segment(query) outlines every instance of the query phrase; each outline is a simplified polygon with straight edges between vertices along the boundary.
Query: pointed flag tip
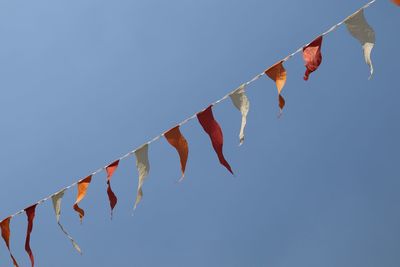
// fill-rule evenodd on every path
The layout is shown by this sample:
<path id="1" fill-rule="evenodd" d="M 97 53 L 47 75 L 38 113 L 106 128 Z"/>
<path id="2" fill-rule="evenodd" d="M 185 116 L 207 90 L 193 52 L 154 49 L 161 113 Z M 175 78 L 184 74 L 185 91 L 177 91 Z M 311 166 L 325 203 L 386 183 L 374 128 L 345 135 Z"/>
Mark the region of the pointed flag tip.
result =
<path id="1" fill-rule="evenodd" d="M 242 146 L 244 142 L 244 138 L 245 139 L 243 136 L 241 139 L 240 137 L 239 146 Z"/>
<path id="2" fill-rule="evenodd" d="M 373 78 L 374 71 L 375 70 L 371 69 L 369 78 L 367 79 L 370 80 Z"/>
<path id="3" fill-rule="evenodd" d="M 185 177 L 184 174 L 183 174 L 181 178 L 176 182 L 180 184 L 181 183 L 182 183 Z"/>

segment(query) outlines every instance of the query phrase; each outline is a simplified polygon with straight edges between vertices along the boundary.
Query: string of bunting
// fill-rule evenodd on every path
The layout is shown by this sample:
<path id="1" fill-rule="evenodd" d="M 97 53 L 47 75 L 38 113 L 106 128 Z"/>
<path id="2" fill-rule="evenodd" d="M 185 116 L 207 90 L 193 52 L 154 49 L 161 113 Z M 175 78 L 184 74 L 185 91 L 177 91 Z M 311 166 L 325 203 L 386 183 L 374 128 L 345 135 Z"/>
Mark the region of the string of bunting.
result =
<path id="1" fill-rule="evenodd" d="M 137 195 L 134 205 L 135 210 L 143 198 L 143 185 L 148 176 L 150 169 L 149 156 L 148 158 L 149 145 L 163 137 L 179 154 L 182 176 L 179 181 L 183 181 L 189 152 L 188 143 L 180 130 L 181 126 L 196 118 L 209 137 L 213 148 L 220 162 L 233 175 L 233 170 L 223 154 L 223 132 L 213 113 L 213 107 L 226 99 L 230 98 L 233 104 L 241 113 L 242 117 L 239 138 L 239 145 L 243 144 L 245 137 L 244 131 L 250 106 L 250 103 L 246 95 L 246 87 L 265 75 L 275 82 L 278 93 L 278 107 L 281 114 L 285 105 L 285 100 L 281 93 L 285 85 L 287 74 L 284 63 L 297 54 L 302 52 L 306 70 L 304 76 L 304 80 L 308 80 L 311 74 L 317 70 L 322 62 L 322 44 L 325 36 L 345 24 L 350 34 L 361 43 L 364 55 L 364 59 L 370 70 L 370 79 L 374 71 L 371 56 L 371 52 L 375 43 L 375 33 L 373 29 L 368 23 L 363 11 L 378 0 L 372 0 L 352 14 L 320 35 L 311 42 L 304 45 L 250 80 L 246 82 L 220 99 L 212 103 L 205 109 L 184 120 L 171 129 L 155 137 L 138 148 L 131 151 L 104 167 L 98 169 L 87 176 L 38 201 L 34 204 L 7 217 L 0 222 L 1 235 L 9 252 L 13 265 L 19 267 L 17 262 L 11 251 L 10 244 L 10 223 L 12 218 L 22 213 L 26 214 L 28 224 L 25 245 L 25 249 L 28 254 L 32 267 L 34 266 L 34 256 L 30 246 L 30 239 L 34 222 L 36 207 L 41 204 L 51 199 L 53 204 L 57 224 L 76 250 L 81 254 L 81 249 L 60 222 L 61 212 L 61 203 L 65 192 L 73 187 L 77 186 L 77 196 L 73 208 L 77 213 L 81 223 L 84 218 L 85 212 L 79 205 L 85 197 L 93 176 L 105 170 L 107 175 L 106 184 L 110 207 L 111 219 L 118 200 L 111 186 L 112 176 L 117 169 L 120 161 L 134 155 L 139 176 L 138 181 Z M 400 0 L 391 0 L 395 4 L 400 7 Z"/>

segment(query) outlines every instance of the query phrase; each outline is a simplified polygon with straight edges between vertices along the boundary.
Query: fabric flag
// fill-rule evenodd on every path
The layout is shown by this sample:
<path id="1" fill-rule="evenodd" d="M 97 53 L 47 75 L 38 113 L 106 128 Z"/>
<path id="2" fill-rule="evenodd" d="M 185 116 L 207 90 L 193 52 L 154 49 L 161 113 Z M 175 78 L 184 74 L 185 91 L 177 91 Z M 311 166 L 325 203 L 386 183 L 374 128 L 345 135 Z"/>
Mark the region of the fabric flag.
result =
<path id="1" fill-rule="evenodd" d="M 150 169 L 150 166 L 148 158 L 148 144 L 146 144 L 142 146 L 142 147 L 135 151 L 136 161 L 136 165 L 138 170 L 139 176 L 139 180 L 138 184 L 137 195 L 134 207 L 135 210 L 141 200 L 143 196 L 142 186 L 149 173 Z"/>
<path id="2" fill-rule="evenodd" d="M 280 110 L 281 113 L 285 105 L 285 101 L 281 93 L 282 90 L 285 85 L 287 77 L 287 74 L 285 69 L 283 65 L 283 61 L 280 61 L 265 71 L 265 73 L 268 77 L 274 81 L 275 81 L 278 92 L 278 102 Z"/>
<path id="3" fill-rule="evenodd" d="M 311 73 L 317 70 L 320 65 L 322 61 L 321 47 L 322 45 L 323 38 L 324 37 L 320 36 L 317 38 L 308 45 L 304 47 L 303 48 L 303 58 L 305 63 L 306 71 L 304 76 L 304 80 L 308 80 Z"/>
<path id="4" fill-rule="evenodd" d="M 79 207 L 78 204 L 82 201 L 86 194 L 92 178 L 92 175 L 89 175 L 89 176 L 82 180 L 78 182 L 77 188 L 78 190 L 77 194 L 77 198 L 73 206 L 73 209 L 78 213 L 80 220 L 81 224 L 85 214 L 84 210 Z"/>
<path id="5" fill-rule="evenodd" d="M 31 266 L 34 267 L 34 257 L 32 251 L 30 247 L 30 238 L 33 227 L 33 223 L 35 215 L 35 211 L 37 204 L 35 204 L 31 206 L 25 209 L 25 210 L 27 217 L 28 222 L 26 238 L 25 243 L 25 249 L 29 256 L 31 262 Z"/>
<path id="6" fill-rule="evenodd" d="M 19 267 L 17 262 L 16 261 L 16 260 L 11 252 L 10 245 L 10 223 L 11 217 L 9 217 L 0 222 L 0 228 L 2 237 L 7 247 L 10 254 L 10 256 L 13 262 L 14 267 Z"/>
<path id="7" fill-rule="evenodd" d="M 74 240 L 68 233 L 64 228 L 60 222 L 61 210 L 61 205 L 62 199 L 64 195 L 65 191 L 65 189 L 61 191 L 52 196 L 52 200 L 54 212 L 55 212 L 56 220 L 58 225 L 62 231 L 71 242 L 74 248 L 82 255 L 81 250 L 77 243 Z"/>
<path id="8" fill-rule="evenodd" d="M 400 0 L 392 0 L 393 3 L 399 6 L 400 6 Z"/>
<path id="9" fill-rule="evenodd" d="M 250 107 L 250 103 L 245 93 L 245 86 L 243 85 L 236 89 L 230 96 L 231 100 L 235 107 L 241 112 L 242 116 L 241 126 L 239 136 L 240 141 L 239 145 L 243 145 L 245 135 L 244 134 L 244 130 L 246 125 L 248 112 Z"/>
<path id="10" fill-rule="evenodd" d="M 119 160 L 116 160 L 108 166 L 106 167 L 107 179 L 107 192 L 109 199 L 111 211 L 111 219 L 113 215 L 113 210 L 117 203 L 117 198 L 113 191 L 112 191 L 110 183 L 112 175 L 118 167 L 119 163 Z"/>
<path id="11" fill-rule="evenodd" d="M 363 9 L 348 18 L 345 22 L 347 28 L 352 36 L 358 40 L 361 44 L 363 48 L 364 52 L 364 56 L 366 64 L 368 64 L 370 68 L 370 79 L 372 76 L 374 71 L 373 66 L 371 59 L 371 51 L 374 46 L 375 42 L 375 33 L 371 26 L 367 22 L 364 15 L 364 11 Z"/>
<path id="12" fill-rule="evenodd" d="M 185 138 L 182 134 L 179 126 L 176 126 L 165 133 L 164 135 L 169 144 L 175 148 L 179 155 L 180 159 L 181 166 L 182 176 L 179 181 L 182 181 L 184 177 L 185 173 L 186 165 L 188 157 L 188 153 L 189 153 L 187 140 Z"/>
<path id="13" fill-rule="evenodd" d="M 223 133 L 221 127 L 215 119 L 213 115 L 212 108 L 211 104 L 208 108 L 203 111 L 198 113 L 197 116 L 198 120 L 201 125 L 203 129 L 209 136 L 213 147 L 218 157 L 220 163 L 232 174 L 233 174 L 231 167 L 224 157 L 223 152 Z"/>

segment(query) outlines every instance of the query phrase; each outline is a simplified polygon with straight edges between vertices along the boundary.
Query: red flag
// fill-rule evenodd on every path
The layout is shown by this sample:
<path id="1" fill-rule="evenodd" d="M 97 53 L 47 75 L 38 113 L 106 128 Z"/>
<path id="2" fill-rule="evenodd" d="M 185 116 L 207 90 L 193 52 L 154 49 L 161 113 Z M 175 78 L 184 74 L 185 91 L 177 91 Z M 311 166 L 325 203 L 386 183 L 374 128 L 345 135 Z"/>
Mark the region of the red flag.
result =
<path id="1" fill-rule="evenodd" d="M 224 157 L 223 152 L 223 133 L 221 128 L 217 121 L 214 118 L 212 110 L 212 105 L 210 105 L 207 109 L 197 114 L 197 117 L 200 123 L 204 130 L 209 136 L 211 140 L 213 147 L 215 151 L 218 156 L 220 163 L 227 168 L 227 170 L 233 174 L 232 170 L 229 164 Z"/>
<path id="2" fill-rule="evenodd" d="M 400 0 L 392 0 L 393 3 L 399 6 L 400 6 Z"/>
<path id="3" fill-rule="evenodd" d="M 15 267 L 19 267 L 14 257 L 11 252 L 10 247 L 10 223 L 11 217 L 9 217 L 0 222 L 0 224 L 1 234 L 6 245 L 8 249 L 12 260 Z"/>
<path id="4" fill-rule="evenodd" d="M 175 148 L 179 155 L 181 164 L 182 177 L 181 177 L 180 181 L 184 178 L 185 170 L 188 157 L 189 150 L 188 149 L 188 145 L 187 141 L 180 131 L 179 126 L 176 126 L 165 133 L 164 135 L 169 144 L 173 146 Z"/>
<path id="5" fill-rule="evenodd" d="M 116 169 L 118 168 L 119 160 L 117 160 L 115 161 L 106 167 L 107 177 L 107 192 L 110 204 L 111 212 L 111 217 L 112 219 L 113 211 L 113 210 L 117 203 L 117 198 L 113 191 L 112 191 L 110 183 L 111 179 L 112 176 Z"/>
<path id="6" fill-rule="evenodd" d="M 305 62 L 306 71 L 304 76 L 304 80 L 308 80 L 311 73 L 317 70 L 320 65 L 322 61 L 322 58 L 321 49 L 323 37 L 321 36 L 312 41 L 308 46 L 304 47 L 303 48 L 303 58 Z"/>
<path id="7" fill-rule="evenodd" d="M 37 204 L 35 204 L 25 209 L 28 221 L 27 231 L 25 245 L 25 249 L 29 256 L 31 263 L 32 267 L 34 267 L 34 257 L 32 251 L 30 247 L 30 237 L 33 227 L 33 223 L 35 215 L 35 211 Z"/>

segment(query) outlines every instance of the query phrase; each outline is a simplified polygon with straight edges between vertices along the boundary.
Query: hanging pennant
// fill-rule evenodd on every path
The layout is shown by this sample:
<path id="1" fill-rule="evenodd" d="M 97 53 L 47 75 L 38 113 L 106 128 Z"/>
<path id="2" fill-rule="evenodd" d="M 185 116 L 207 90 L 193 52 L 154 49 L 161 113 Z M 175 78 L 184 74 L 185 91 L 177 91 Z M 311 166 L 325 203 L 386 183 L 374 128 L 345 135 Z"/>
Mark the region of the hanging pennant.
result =
<path id="1" fill-rule="evenodd" d="M 360 42 L 363 48 L 364 52 L 364 58 L 366 63 L 370 68 L 370 75 L 369 80 L 372 76 L 374 71 L 373 65 L 371 59 L 371 52 L 374 46 L 375 42 L 375 33 L 371 26 L 367 22 L 364 15 L 364 11 L 363 9 L 346 19 L 345 23 L 350 34 Z"/>
<path id="2" fill-rule="evenodd" d="M 57 223 L 60 228 L 65 235 L 71 242 L 74 248 L 82 255 L 81 250 L 77 243 L 74 240 L 68 233 L 60 222 L 61 210 L 61 205 L 62 199 L 64 195 L 66 189 L 65 189 L 61 191 L 52 196 L 52 201 Z"/>
<path id="3" fill-rule="evenodd" d="M 77 196 L 76 200 L 73 206 L 73 209 L 78 213 L 80 220 L 81 224 L 85 214 L 84 210 L 79 207 L 78 204 L 82 201 L 86 194 L 92 178 L 92 175 L 89 175 L 89 176 L 82 180 L 78 182 L 77 189 L 78 189 Z"/>
<path id="4" fill-rule="evenodd" d="M 308 45 L 305 47 L 303 47 L 303 58 L 305 63 L 306 71 L 304 76 L 304 80 L 308 80 L 311 73 L 317 70 L 320 65 L 322 61 L 322 58 L 321 49 L 323 37 L 321 35 L 317 38 Z"/>
<path id="5" fill-rule="evenodd" d="M 116 160 L 108 166 L 106 167 L 107 179 L 107 192 L 109 199 L 111 211 L 111 219 L 113 215 L 113 210 L 117 203 L 117 198 L 113 191 L 112 191 L 110 183 L 112 175 L 118 167 L 119 163 L 119 160 Z"/>
<path id="6" fill-rule="evenodd" d="M 16 260 L 11 252 L 10 245 L 10 223 L 11 217 L 9 217 L 0 222 L 0 228 L 2 237 L 6 245 L 9 252 L 11 258 L 13 262 L 14 267 L 19 267 L 17 262 L 16 261 Z"/>
<path id="7" fill-rule="evenodd" d="M 244 134 L 244 130 L 246 125 L 248 112 L 250 107 L 250 103 L 245 93 L 245 87 L 246 86 L 242 85 L 231 94 L 230 95 L 231 100 L 235 107 L 241 112 L 242 116 L 241 126 L 239 136 L 239 141 L 240 139 L 239 145 L 243 145 L 245 135 Z"/>
<path id="8" fill-rule="evenodd" d="M 35 211 L 37 204 L 34 204 L 34 205 L 27 208 L 25 210 L 27 217 L 28 222 L 26 238 L 25 243 L 25 249 L 29 256 L 31 262 L 31 266 L 34 267 L 34 256 L 30 247 L 30 238 L 33 227 L 33 223 L 35 215 Z"/>
<path id="9" fill-rule="evenodd" d="M 198 120 L 201 125 L 203 129 L 209 136 L 213 147 L 218 157 L 220 163 L 232 174 L 233 174 L 231 167 L 224 157 L 223 152 L 223 133 L 221 127 L 215 119 L 213 115 L 212 108 L 211 104 L 208 108 L 203 111 L 198 113 L 197 116 Z"/>
<path id="10" fill-rule="evenodd" d="M 138 184 L 137 195 L 134 207 L 135 210 L 141 200 L 143 196 L 142 186 L 149 173 L 150 169 L 150 166 L 148 158 L 148 144 L 146 144 L 142 146 L 142 147 L 135 151 L 136 161 L 136 165 L 138 170 L 139 176 L 139 180 Z"/>
<path id="11" fill-rule="evenodd" d="M 280 113 L 281 113 L 285 105 L 285 101 L 281 93 L 282 90 L 285 85 L 287 77 L 287 73 L 283 65 L 283 61 L 280 61 L 265 71 L 265 73 L 268 77 L 274 81 L 275 81 L 278 92 L 278 104 L 280 109 Z"/>
<path id="12" fill-rule="evenodd" d="M 188 158 L 188 145 L 187 141 L 180 131 L 180 127 L 176 126 L 165 133 L 164 135 L 169 144 L 175 148 L 179 155 L 180 159 L 182 176 L 179 181 L 182 181 L 184 178 L 187 160 Z"/>

